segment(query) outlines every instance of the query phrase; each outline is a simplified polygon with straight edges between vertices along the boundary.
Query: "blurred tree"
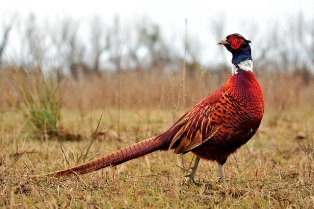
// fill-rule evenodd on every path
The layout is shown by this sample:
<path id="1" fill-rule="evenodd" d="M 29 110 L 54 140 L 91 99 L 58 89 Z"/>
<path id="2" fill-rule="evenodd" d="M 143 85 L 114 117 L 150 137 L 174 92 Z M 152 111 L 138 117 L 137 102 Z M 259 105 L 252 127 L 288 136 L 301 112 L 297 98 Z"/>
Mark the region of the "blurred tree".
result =
<path id="1" fill-rule="evenodd" d="M 137 28 L 141 49 L 147 51 L 148 58 L 150 61 L 149 68 L 163 69 L 163 67 L 171 61 L 170 49 L 166 43 L 161 33 L 160 28 L 157 24 L 143 19 L 142 25 L 141 23 Z"/>
<path id="2" fill-rule="evenodd" d="M 216 41 L 221 40 L 223 36 L 224 37 L 226 36 L 225 31 L 225 23 L 226 21 L 224 16 L 222 15 L 219 16 L 215 18 L 217 19 L 212 19 L 210 23 L 210 33 L 213 34 L 214 37 Z M 227 64 L 225 64 L 231 62 L 229 61 L 228 61 L 225 55 L 225 51 L 223 47 L 219 47 L 219 54 L 220 55 L 216 56 L 222 58 L 223 64 L 225 67 L 226 68 L 227 68 Z"/>
<path id="3" fill-rule="evenodd" d="M 91 44 L 91 49 L 92 47 L 91 54 L 93 62 L 93 69 L 95 73 L 100 74 L 100 60 L 101 56 L 106 49 L 108 48 L 106 40 L 106 36 L 104 28 L 104 24 L 100 18 L 101 17 L 95 16 L 92 21 L 91 28 L 90 38 Z"/>
<path id="4" fill-rule="evenodd" d="M 309 66 L 310 64 L 309 68 L 311 68 L 311 72 L 314 73 L 314 17 L 312 17 L 312 18 L 305 27 L 307 28 L 309 34 L 310 40 L 308 44 L 307 45 L 307 52 L 309 55 Z"/>
<path id="5" fill-rule="evenodd" d="M 0 66 L 2 65 L 4 50 L 7 45 L 8 41 L 9 34 L 11 30 L 12 26 L 11 24 L 9 25 L 5 25 L 4 27 L 2 40 L 0 44 Z"/>
<path id="6" fill-rule="evenodd" d="M 202 67 L 200 59 L 201 58 L 202 50 L 201 44 L 196 37 L 193 37 L 189 36 L 187 42 L 186 51 L 187 49 L 186 60 L 186 65 L 187 71 L 189 76 L 194 76 L 197 71 L 201 70 Z"/>
<path id="7" fill-rule="evenodd" d="M 74 50 L 71 46 L 71 39 L 75 39 L 75 35 L 77 32 L 78 27 L 79 29 L 79 24 L 71 19 L 69 18 L 64 18 L 56 23 L 51 25 L 49 33 L 50 37 L 51 35 L 52 45 L 51 50 L 54 50 L 55 54 L 55 61 L 59 67 L 63 69 L 71 65 L 74 61 L 74 56 L 73 58 Z"/>
<path id="8" fill-rule="evenodd" d="M 43 65 L 44 52 L 42 42 L 41 44 L 41 39 L 42 37 L 40 33 L 41 31 L 39 27 L 37 22 L 36 17 L 32 12 L 25 21 L 23 25 L 24 29 L 24 33 L 22 48 L 23 58 L 22 64 L 25 66 L 31 67 L 28 69 L 32 69 L 34 66 L 34 69 L 40 69 Z"/>
<path id="9" fill-rule="evenodd" d="M 108 28 L 107 36 L 106 37 L 106 50 L 108 51 L 110 63 L 111 61 L 114 65 L 117 71 L 119 72 L 122 70 L 121 66 L 121 62 L 122 52 L 124 47 L 125 39 L 124 35 L 126 35 L 127 34 L 123 34 L 121 28 L 120 20 L 118 16 L 115 16 L 114 19 L 113 26 L 110 28 Z"/>
<path id="10" fill-rule="evenodd" d="M 86 50 L 86 47 L 78 33 L 80 27 L 80 23 L 69 18 L 65 18 L 51 29 L 52 30 L 50 34 L 53 44 L 56 49 L 56 60 L 60 66 L 57 66 L 63 69 L 68 68 L 71 75 L 76 79 L 88 73 L 88 71 L 85 66 L 86 65 L 84 62 L 84 67 L 81 67 Z"/>

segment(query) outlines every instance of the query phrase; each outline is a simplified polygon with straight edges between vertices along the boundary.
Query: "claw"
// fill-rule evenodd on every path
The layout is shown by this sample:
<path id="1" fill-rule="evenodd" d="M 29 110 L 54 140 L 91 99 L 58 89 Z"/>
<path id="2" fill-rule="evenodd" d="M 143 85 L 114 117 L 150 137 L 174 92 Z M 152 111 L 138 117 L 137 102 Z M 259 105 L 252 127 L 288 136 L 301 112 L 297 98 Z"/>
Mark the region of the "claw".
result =
<path id="1" fill-rule="evenodd" d="M 195 178 L 196 170 L 197 170 L 200 159 L 200 157 L 196 156 L 196 157 L 193 167 L 189 168 L 191 169 L 191 173 L 185 176 L 185 177 L 189 178 L 187 180 L 191 183 L 196 185 L 200 185 L 200 183 L 196 182 L 194 178 Z"/>
<path id="2" fill-rule="evenodd" d="M 196 181 L 195 181 L 194 177 L 190 174 L 188 175 L 186 175 L 185 178 L 185 182 L 198 186 L 202 185 L 198 182 Z"/>

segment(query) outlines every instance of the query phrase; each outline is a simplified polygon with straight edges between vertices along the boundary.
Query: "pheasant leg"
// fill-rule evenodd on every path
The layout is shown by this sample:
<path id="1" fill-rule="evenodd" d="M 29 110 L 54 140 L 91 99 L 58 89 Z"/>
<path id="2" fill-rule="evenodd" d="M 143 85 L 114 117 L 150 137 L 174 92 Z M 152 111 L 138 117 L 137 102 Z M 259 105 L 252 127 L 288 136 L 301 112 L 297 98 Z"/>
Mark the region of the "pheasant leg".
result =
<path id="1" fill-rule="evenodd" d="M 227 188 L 227 184 L 225 176 L 224 169 L 222 164 L 218 163 L 218 169 L 220 174 L 221 180 L 223 184 L 224 187 Z"/>
<path id="2" fill-rule="evenodd" d="M 195 179 L 193 178 L 195 178 L 196 170 L 197 170 L 200 159 L 200 157 L 196 156 L 196 157 L 193 167 L 190 168 L 192 169 L 190 174 L 185 177 L 188 177 L 190 182 L 195 183 L 196 183 Z"/>

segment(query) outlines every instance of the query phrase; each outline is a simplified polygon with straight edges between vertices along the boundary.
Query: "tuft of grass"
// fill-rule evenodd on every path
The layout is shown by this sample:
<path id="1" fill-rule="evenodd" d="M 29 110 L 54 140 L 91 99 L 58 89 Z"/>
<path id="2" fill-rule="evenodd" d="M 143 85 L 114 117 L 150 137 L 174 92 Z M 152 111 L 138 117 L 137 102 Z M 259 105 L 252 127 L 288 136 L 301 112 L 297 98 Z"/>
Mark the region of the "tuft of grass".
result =
<path id="1" fill-rule="evenodd" d="M 24 116 L 30 126 L 31 130 L 36 134 L 47 134 L 51 136 L 53 135 L 57 135 L 58 131 L 58 125 L 60 121 L 61 113 L 60 115 L 61 93 L 60 87 L 61 77 L 57 74 L 50 73 L 44 74 L 42 69 L 28 71 L 22 68 L 18 70 L 15 82 L 12 82 L 13 88 L 16 89 L 21 100 L 21 107 Z"/>

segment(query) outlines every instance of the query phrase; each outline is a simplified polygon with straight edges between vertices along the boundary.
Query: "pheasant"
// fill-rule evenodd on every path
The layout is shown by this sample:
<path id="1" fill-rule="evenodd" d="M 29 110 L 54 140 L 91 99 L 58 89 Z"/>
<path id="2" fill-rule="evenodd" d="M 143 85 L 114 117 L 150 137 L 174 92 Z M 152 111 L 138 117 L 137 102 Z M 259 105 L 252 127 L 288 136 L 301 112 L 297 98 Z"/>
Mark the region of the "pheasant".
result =
<path id="1" fill-rule="evenodd" d="M 222 87 L 210 94 L 198 103 L 187 112 L 165 132 L 153 137 L 129 146 L 125 148 L 86 163 L 70 168 L 46 174 L 40 176 L 52 176 L 57 177 L 74 174 L 83 174 L 111 166 L 115 166 L 130 160 L 140 157 L 158 150 L 166 150 L 173 149 L 175 154 L 184 154 L 188 152 L 192 152 L 197 156 L 191 172 L 188 176 L 193 182 L 200 159 L 210 160 L 218 162 L 218 167 L 222 183 L 226 188 L 227 184 L 223 167 L 229 155 L 233 153 L 250 139 L 256 132 L 260 125 L 264 111 L 264 103 L 261 89 L 253 73 L 253 64 L 251 54 L 250 41 L 239 34 L 235 33 L 227 36 L 226 39 L 219 41 L 218 44 L 225 46 L 227 50 L 231 52 L 232 56 L 232 74 Z"/>

